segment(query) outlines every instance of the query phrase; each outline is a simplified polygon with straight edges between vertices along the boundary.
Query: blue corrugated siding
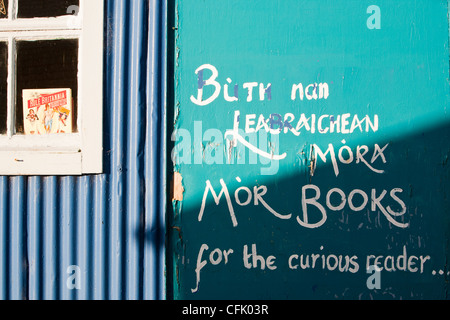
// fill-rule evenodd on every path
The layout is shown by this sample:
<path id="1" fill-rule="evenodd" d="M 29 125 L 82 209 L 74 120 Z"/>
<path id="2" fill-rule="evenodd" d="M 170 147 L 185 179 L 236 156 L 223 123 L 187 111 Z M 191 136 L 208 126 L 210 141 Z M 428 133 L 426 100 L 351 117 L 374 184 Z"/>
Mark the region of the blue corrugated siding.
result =
<path id="1" fill-rule="evenodd" d="M 164 299 L 164 164 L 165 51 L 166 9 L 165 1 L 155 0 L 106 0 L 105 8 L 104 147 L 104 175 L 73 177 L 0 177 L 0 299 Z M 65 285 L 68 278 L 67 268 L 73 265 L 79 266 L 81 273 L 81 290 L 71 290 Z"/>

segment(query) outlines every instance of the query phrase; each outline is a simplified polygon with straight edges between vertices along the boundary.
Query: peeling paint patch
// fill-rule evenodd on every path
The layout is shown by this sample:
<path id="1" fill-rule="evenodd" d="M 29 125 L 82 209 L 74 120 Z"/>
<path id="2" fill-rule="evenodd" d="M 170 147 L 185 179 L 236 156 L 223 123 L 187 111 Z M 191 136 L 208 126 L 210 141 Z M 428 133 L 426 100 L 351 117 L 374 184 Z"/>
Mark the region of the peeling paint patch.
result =
<path id="1" fill-rule="evenodd" d="M 310 178 L 314 176 L 316 164 L 316 160 L 315 156 L 314 145 L 311 145 L 310 158 L 310 166 L 309 164 L 310 171 Z"/>
<path id="2" fill-rule="evenodd" d="M 182 185 L 182 180 L 183 180 L 182 176 L 179 172 L 175 172 L 174 174 L 173 183 L 173 194 L 172 201 L 183 201 L 183 195 L 185 190 L 184 189 Z"/>

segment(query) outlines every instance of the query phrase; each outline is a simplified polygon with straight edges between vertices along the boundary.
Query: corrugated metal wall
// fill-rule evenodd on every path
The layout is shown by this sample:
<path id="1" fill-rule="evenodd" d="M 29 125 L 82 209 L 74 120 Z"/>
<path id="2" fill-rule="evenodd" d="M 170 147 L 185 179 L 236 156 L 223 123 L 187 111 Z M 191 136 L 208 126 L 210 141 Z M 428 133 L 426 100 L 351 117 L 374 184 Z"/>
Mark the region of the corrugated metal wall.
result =
<path id="1" fill-rule="evenodd" d="M 0 177 L 0 299 L 164 299 L 164 161 L 165 155 L 164 132 L 166 3 L 160 0 L 105 0 L 105 7 L 104 152 L 104 174 L 95 176 L 69 177 Z M 79 266 L 80 290 L 70 290 L 66 283 L 72 273 L 70 266 Z"/>

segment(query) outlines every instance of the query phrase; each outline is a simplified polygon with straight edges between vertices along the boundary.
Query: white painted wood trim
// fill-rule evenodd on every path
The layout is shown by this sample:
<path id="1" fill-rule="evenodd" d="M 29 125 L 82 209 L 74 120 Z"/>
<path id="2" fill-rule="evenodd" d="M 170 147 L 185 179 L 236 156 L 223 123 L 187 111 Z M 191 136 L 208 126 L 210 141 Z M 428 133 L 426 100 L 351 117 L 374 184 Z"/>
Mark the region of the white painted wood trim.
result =
<path id="1" fill-rule="evenodd" d="M 101 173 L 103 160 L 103 51 L 103 47 L 104 13 L 102 0 L 81 0 L 82 7 L 83 29 L 80 44 L 79 71 L 79 88 L 80 92 L 79 99 L 79 128 L 81 136 L 82 162 L 82 171 L 86 174 Z"/>
<path id="2" fill-rule="evenodd" d="M 0 28 L 1 32 L 22 31 L 50 30 L 57 30 L 78 29 L 82 29 L 70 23 L 73 21 L 73 16 L 68 15 L 64 16 L 55 18 L 44 18 L 22 19 L 12 20 L 8 19 L 4 19 L 0 20 Z M 95 2 L 96 0 L 90 0 Z"/>
<path id="3" fill-rule="evenodd" d="M 0 151 L 0 172 L 6 172 L 10 175 L 16 176 L 17 175 L 81 175 L 81 152 L 71 152 L 55 151 L 51 152 L 45 151 L 37 151 L 33 152 L 25 151 Z"/>

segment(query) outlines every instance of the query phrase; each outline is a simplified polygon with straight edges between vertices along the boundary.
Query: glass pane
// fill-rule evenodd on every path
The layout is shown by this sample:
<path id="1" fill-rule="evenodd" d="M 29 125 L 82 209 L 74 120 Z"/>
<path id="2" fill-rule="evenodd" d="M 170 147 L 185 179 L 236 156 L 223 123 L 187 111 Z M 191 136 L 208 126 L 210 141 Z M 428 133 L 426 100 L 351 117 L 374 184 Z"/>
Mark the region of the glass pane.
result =
<path id="1" fill-rule="evenodd" d="M 71 6 L 79 6 L 79 0 L 18 0 L 18 18 L 50 17 L 54 17 L 61 16 L 69 14 L 74 14 L 74 10 L 68 8 Z"/>
<path id="2" fill-rule="evenodd" d="M 24 125 L 25 121 L 35 121 L 34 114 L 25 114 L 34 104 L 31 98 L 25 102 L 32 89 L 36 101 L 40 99 L 40 103 L 36 107 L 35 112 L 40 121 L 34 124 L 43 127 L 45 122 L 45 132 L 41 128 L 40 134 L 63 132 L 76 132 L 78 81 L 77 83 L 78 65 L 78 39 L 65 39 L 63 40 L 21 41 L 17 42 L 17 67 L 16 102 L 16 133 L 26 133 Z M 47 131 L 50 124 L 47 120 L 48 114 L 44 114 L 48 107 L 48 103 L 53 114 L 53 130 Z M 58 105 L 59 101 L 64 101 L 63 94 L 68 101 L 68 106 L 64 103 Z M 64 114 L 64 110 L 68 110 L 70 117 Z M 59 131 L 61 127 L 72 129 Z M 43 89 L 56 89 L 51 91 Z M 71 122 L 67 127 L 67 121 Z"/>
<path id="3" fill-rule="evenodd" d="M 5 134 L 7 129 L 7 81 L 8 67 L 7 62 L 8 64 L 8 47 L 6 42 L 0 42 L 0 134 Z"/>

